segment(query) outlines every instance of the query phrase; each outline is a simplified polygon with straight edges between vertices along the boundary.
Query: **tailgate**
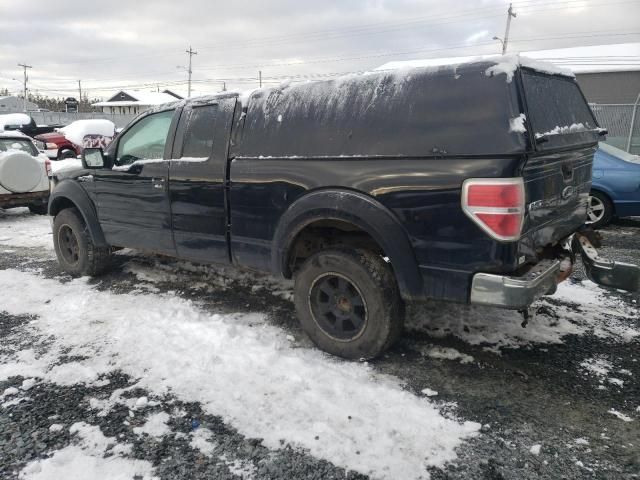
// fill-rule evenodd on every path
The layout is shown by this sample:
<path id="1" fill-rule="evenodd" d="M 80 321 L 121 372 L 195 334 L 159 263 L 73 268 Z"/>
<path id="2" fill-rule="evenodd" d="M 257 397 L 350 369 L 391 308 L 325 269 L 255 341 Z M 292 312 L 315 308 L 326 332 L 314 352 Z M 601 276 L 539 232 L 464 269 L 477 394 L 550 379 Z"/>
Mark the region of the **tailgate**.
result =
<path id="1" fill-rule="evenodd" d="M 526 208 L 520 252 L 535 255 L 542 248 L 556 243 L 577 230 L 586 220 L 587 203 L 591 185 L 593 158 L 602 132 L 574 78 L 529 71 L 522 71 L 522 85 L 526 100 L 527 114 L 534 151 L 529 157 L 521 172 L 525 183 Z"/>
<path id="2" fill-rule="evenodd" d="M 589 192 L 591 187 L 592 166 L 595 147 L 587 147 L 581 149 L 551 154 L 542 154 L 530 158 L 524 167 L 523 174 L 527 207 L 525 217 L 523 240 L 535 250 L 559 241 L 572 233 L 585 222 Z"/>

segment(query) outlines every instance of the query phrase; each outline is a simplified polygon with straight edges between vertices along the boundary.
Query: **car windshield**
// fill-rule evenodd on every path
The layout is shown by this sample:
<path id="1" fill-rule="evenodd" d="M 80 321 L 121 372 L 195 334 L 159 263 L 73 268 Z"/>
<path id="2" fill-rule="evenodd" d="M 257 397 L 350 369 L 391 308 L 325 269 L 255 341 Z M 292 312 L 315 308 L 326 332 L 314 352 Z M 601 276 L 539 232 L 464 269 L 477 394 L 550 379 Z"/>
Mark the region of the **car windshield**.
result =
<path id="1" fill-rule="evenodd" d="M 32 155 L 37 155 L 38 153 L 31 141 L 26 139 L 4 138 L 0 138 L 0 152 L 6 152 L 12 150 L 23 151 Z"/>

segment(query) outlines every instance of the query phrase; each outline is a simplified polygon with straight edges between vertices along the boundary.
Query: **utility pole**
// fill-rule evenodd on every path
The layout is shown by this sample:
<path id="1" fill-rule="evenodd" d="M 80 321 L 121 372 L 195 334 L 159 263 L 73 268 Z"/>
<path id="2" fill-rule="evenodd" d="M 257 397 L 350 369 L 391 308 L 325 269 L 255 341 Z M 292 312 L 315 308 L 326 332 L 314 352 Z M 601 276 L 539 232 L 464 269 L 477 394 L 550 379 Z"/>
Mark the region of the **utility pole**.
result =
<path id="1" fill-rule="evenodd" d="M 503 47 L 502 54 L 505 55 L 507 51 L 508 42 L 510 29 L 511 21 L 512 18 L 516 18 L 517 15 L 513 12 L 512 4 L 509 5 L 507 20 L 506 29 L 504 38 L 503 43 Z"/>
<path id="2" fill-rule="evenodd" d="M 24 64 L 18 64 L 18 66 L 23 67 L 24 73 L 24 101 L 23 106 L 24 112 L 27 112 L 27 80 L 28 82 L 27 69 L 28 69 L 34 68 L 30 65 Z"/>
<path id="3" fill-rule="evenodd" d="M 188 98 L 192 97 L 191 96 L 192 71 L 192 59 L 193 55 L 197 55 L 197 51 L 192 50 L 192 49 L 191 45 L 187 51 L 185 52 L 189 54 L 188 75 Z"/>
<path id="4" fill-rule="evenodd" d="M 78 80 L 79 96 L 78 106 L 77 110 L 78 114 L 80 111 L 82 99 L 82 95 L 81 80 Z"/>
<path id="5" fill-rule="evenodd" d="M 259 87 L 262 88 L 262 72 L 260 69 L 259 74 Z"/>

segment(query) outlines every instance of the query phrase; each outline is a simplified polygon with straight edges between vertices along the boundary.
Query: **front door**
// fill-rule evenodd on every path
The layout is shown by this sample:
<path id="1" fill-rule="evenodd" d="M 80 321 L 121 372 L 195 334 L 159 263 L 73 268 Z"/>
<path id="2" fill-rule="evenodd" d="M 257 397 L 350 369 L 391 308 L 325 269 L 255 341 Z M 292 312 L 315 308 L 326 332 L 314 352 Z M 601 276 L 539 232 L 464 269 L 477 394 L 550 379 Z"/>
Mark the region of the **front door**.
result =
<path id="1" fill-rule="evenodd" d="M 218 263 L 230 263 L 227 236 L 227 218 L 225 188 L 228 147 L 236 98 L 220 98 L 213 100 L 192 103 L 183 110 L 176 134 L 169 173 L 171 210 L 174 240 L 179 257 L 199 261 Z"/>
<path id="2" fill-rule="evenodd" d="M 171 233 L 171 222 L 168 195 L 168 160 L 171 146 L 166 144 L 174 125 L 175 109 L 150 114 L 142 118 L 132 125 L 116 139 L 117 145 L 112 151 L 114 165 L 112 169 L 96 170 L 94 174 L 96 205 L 100 222 L 107 242 L 114 246 L 129 247 L 158 253 L 176 254 Z"/>

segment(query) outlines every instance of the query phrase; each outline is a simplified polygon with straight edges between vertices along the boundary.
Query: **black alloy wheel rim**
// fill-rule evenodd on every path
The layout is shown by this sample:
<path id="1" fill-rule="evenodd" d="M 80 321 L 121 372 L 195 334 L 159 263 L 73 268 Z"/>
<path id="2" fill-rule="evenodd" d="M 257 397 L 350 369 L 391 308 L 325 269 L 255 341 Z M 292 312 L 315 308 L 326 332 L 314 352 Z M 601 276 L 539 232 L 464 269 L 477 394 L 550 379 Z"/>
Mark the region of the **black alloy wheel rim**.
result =
<path id="1" fill-rule="evenodd" d="M 72 228 L 67 225 L 63 225 L 58 232 L 58 243 L 61 254 L 67 263 L 72 264 L 76 264 L 79 260 L 79 242 Z"/>
<path id="2" fill-rule="evenodd" d="M 311 311 L 314 319 L 319 328 L 327 335 L 334 339 L 341 341 L 351 341 L 357 338 L 364 332 L 367 321 L 367 309 L 366 304 L 358 288 L 345 276 L 331 272 L 319 276 L 314 282 L 311 289 L 309 299 Z"/>

